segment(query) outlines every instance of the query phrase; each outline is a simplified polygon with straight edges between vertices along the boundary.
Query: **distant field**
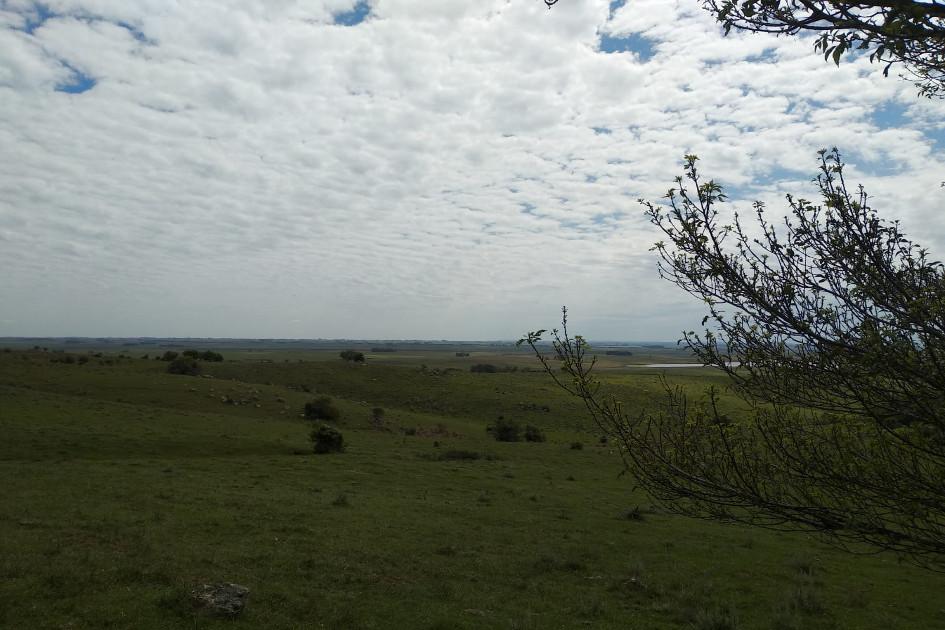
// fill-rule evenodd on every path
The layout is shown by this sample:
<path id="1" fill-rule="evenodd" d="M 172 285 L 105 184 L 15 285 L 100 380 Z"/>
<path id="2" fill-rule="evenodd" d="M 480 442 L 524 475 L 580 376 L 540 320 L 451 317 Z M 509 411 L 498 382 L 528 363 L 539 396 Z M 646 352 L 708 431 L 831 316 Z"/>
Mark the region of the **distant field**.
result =
<path id="1" fill-rule="evenodd" d="M 778 534 L 680 518 L 652 504 L 621 471 L 621 460 L 590 423 L 580 404 L 556 390 L 527 354 L 509 347 L 406 349 L 372 354 L 369 347 L 351 347 L 367 354 L 367 365 L 345 364 L 334 349 L 220 349 L 227 361 L 202 365 L 209 378 L 171 375 L 152 349 L 111 349 L 83 365 L 63 363 L 64 354 L 20 349 L 0 354 L 0 628 L 57 628 L 504 628 L 881 629 L 945 628 L 944 577 L 904 565 L 890 555 L 851 557 L 800 535 Z M 631 363 L 679 362 L 676 349 L 649 349 L 630 356 L 602 356 L 603 377 L 633 408 L 660 404 L 659 370 L 621 367 Z M 339 427 L 350 446 L 345 454 L 312 455 L 308 422 L 299 417 L 305 403 L 320 395 L 332 396 L 343 414 Z M 248 607 L 233 623 L 193 612 L 188 593 L 198 583 L 237 581 L 251 589 Z M 500 416 L 539 426 L 549 438 L 543 443 L 499 443 L 485 431 Z M 717 371 L 697 368 L 665 373 L 696 396 L 710 384 L 725 385 Z M 477 362 L 517 369 L 493 374 L 470 373 Z M 385 425 L 380 431 L 371 425 L 371 408 L 385 408 Z M 449 459 L 448 451 L 466 451 L 480 459 Z"/>

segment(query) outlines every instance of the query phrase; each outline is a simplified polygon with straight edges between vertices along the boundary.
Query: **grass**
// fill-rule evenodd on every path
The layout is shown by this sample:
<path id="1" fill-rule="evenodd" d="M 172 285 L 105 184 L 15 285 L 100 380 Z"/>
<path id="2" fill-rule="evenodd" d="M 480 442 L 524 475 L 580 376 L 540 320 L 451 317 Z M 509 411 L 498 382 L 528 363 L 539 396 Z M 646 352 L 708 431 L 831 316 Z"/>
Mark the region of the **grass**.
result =
<path id="1" fill-rule="evenodd" d="M 168 375 L 162 362 L 112 358 L 112 365 L 50 363 L 47 353 L 16 351 L 0 355 L 0 628 L 301 628 L 881 628 L 885 630 L 945 627 L 939 597 L 945 578 L 900 564 L 891 556 L 857 557 L 837 552 L 804 536 L 778 534 L 686 519 L 649 507 L 651 500 L 634 491 L 610 445 L 601 444 L 579 409 L 536 373 L 430 375 L 458 360 L 432 351 L 410 360 L 395 355 L 364 366 L 347 365 L 331 356 L 298 354 L 303 362 L 267 363 L 244 356 L 203 367 L 212 378 Z M 314 395 L 329 395 L 341 411 L 347 452 L 329 458 L 310 454 L 309 423 L 297 416 Z M 251 588 L 246 611 L 234 622 L 216 619 L 194 611 L 188 595 L 196 585 L 231 581 Z M 542 427 L 546 443 L 497 443 L 484 429 L 500 415 Z M 656 376 L 615 370 L 607 380 L 635 405 L 655 402 Z M 697 370 L 677 379 L 694 392 L 717 376 Z M 371 408 L 385 407 L 387 432 L 372 428 Z M 474 362 L 510 363 L 478 352 Z"/>

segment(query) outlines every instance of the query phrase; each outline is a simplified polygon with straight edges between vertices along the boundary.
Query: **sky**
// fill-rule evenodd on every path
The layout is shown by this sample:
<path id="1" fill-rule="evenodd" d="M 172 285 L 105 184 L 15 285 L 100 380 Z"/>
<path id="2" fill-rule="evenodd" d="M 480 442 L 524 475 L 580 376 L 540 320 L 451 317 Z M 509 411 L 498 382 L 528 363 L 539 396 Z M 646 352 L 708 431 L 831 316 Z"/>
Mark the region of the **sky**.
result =
<path id="1" fill-rule="evenodd" d="M 838 146 L 848 164 L 848 179 L 865 185 L 879 211 L 941 259 L 945 251 L 944 188 L 945 103 L 918 98 L 914 87 L 860 58 L 834 66 L 815 53 L 810 40 L 741 33 L 723 34 L 698 0 L 561 0 L 553 10 L 533 0 L 0 0 L 0 336 L 134 336 L 410 339 L 516 339 L 528 330 L 552 327 L 567 304 L 573 330 L 595 340 L 674 340 L 700 323 L 704 310 L 698 301 L 658 277 L 652 245 L 660 238 L 637 199 L 658 200 L 673 185 L 685 153 L 699 154 L 702 172 L 724 185 L 736 210 L 763 199 L 774 217 L 786 213 L 785 193 L 814 199 L 818 148 Z"/>

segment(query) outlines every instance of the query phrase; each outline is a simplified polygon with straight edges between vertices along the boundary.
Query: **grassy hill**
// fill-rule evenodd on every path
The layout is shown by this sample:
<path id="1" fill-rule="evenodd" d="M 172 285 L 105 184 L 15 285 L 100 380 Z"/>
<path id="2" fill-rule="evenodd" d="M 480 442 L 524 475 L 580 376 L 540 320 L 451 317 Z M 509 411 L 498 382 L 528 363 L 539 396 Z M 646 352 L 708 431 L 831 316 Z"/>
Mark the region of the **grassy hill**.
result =
<path id="1" fill-rule="evenodd" d="M 945 627 L 944 577 L 903 565 L 890 555 L 859 557 L 837 552 L 805 536 L 778 534 L 680 518 L 657 508 L 621 475 L 620 459 L 588 422 L 579 405 L 553 388 L 545 375 L 522 370 L 525 360 L 483 351 L 462 360 L 449 351 L 370 354 L 364 366 L 343 363 L 334 352 L 299 352 L 278 361 L 255 353 L 227 354 L 227 362 L 203 365 L 206 378 L 165 374 L 166 363 L 105 354 L 84 364 L 59 362 L 63 355 L 38 351 L 0 352 L 0 627 L 7 628 L 575 628 L 771 628 L 904 629 Z M 310 424 L 299 416 L 305 403 L 318 395 L 332 396 L 344 415 L 339 425 L 350 447 L 345 454 L 315 456 L 307 439 Z M 246 611 L 234 623 L 195 613 L 188 593 L 202 582 L 237 582 L 252 589 Z M 620 369 L 618 360 L 606 374 L 610 384 L 634 405 L 655 405 L 661 396 L 656 371 Z M 543 443 L 496 443 L 485 429 L 500 416 L 543 427 L 549 439 Z M 709 370 L 686 370 L 669 376 L 695 393 L 721 378 Z M 483 362 L 520 367 L 514 372 L 471 374 L 467 365 Z M 384 429 L 371 426 L 371 407 L 386 409 Z M 451 450 L 477 454 L 479 459 L 461 459 Z"/>

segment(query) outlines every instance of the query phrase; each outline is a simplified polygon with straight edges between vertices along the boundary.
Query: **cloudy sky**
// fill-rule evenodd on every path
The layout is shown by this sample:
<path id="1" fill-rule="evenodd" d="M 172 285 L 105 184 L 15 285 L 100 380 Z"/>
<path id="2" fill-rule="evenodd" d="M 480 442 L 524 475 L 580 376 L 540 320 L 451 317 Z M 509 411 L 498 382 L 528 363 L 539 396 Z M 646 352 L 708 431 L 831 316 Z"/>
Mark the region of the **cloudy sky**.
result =
<path id="1" fill-rule="evenodd" d="M 554 322 L 561 304 L 570 305 L 574 327 L 594 339 L 672 339 L 701 320 L 701 306 L 656 276 L 651 246 L 659 237 L 643 216 L 638 198 L 658 199 L 672 184 L 684 152 L 698 153 L 704 173 L 722 182 L 740 205 L 765 198 L 772 213 L 782 213 L 784 192 L 815 197 L 816 149 L 837 145 L 845 153 L 853 179 L 866 185 L 877 207 L 939 256 L 945 256 L 944 188 L 945 104 L 918 99 L 911 84 L 881 74 L 864 59 L 833 67 L 812 51 L 810 41 L 736 33 L 725 39 L 698 0 L 563 0 L 551 12 L 534 0 L 0 0 L 0 336 L 34 335 L 508 339 Z"/>

